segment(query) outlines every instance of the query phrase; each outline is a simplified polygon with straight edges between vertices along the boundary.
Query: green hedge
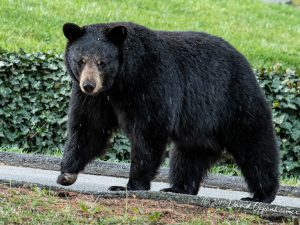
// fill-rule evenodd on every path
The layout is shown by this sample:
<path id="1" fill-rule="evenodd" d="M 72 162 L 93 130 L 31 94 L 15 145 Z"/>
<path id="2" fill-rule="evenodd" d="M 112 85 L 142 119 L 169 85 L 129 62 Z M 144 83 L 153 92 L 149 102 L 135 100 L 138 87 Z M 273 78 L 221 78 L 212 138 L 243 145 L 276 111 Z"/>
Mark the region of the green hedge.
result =
<path id="1" fill-rule="evenodd" d="M 54 149 L 61 148 L 66 134 L 65 130 L 67 117 L 66 116 L 68 104 L 68 97 L 70 90 L 70 83 L 65 71 L 61 55 L 53 55 L 41 53 L 31 54 L 22 53 L 18 54 L 12 53 L 3 53 L 0 57 L 0 145 L 16 145 L 34 151 L 46 149 Z"/>
<path id="2" fill-rule="evenodd" d="M 32 151 L 41 152 L 47 150 L 53 150 L 62 149 L 66 136 L 66 130 L 67 112 L 70 89 L 70 84 L 69 79 L 64 68 L 62 55 L 55 55 L 44 53 L 27 54 L 23 52 L 18 53 L 2 53 L 0 56 L 0 146 L 14 145 Z M 282 171 L 286 174 L 300 175 L 300 146 L 299 142 L 300 136 L 300 80 L 298 75 L 293 71 L 284 69 L 278 65 L 273 68 L 255 70 L 259 82 L 264 89 L 270 103 L 272 104 L 274 121 L 276 132 L 280 140 L 280 145 L 282 160 Z M 129 143 L 127 139 L 120 135 L 113 138 L 113 142 L 106 157 L 111 159 L 122 160 L 127 160 L 129 157 Z"/>
<path id="3" fill-rule="evenodd" d="M 272 115 L 276 133 L 279 138 L 283 173 L 290 174 L 300 175 L 300 76 L 293 71 L 288 69 L 283 69 L 280 65 L 276 65 L 272 68 L 264 69 L 263 68 L 255 70 L 258 80 L 265 93 L 268 100 L 272 105 Z"/>

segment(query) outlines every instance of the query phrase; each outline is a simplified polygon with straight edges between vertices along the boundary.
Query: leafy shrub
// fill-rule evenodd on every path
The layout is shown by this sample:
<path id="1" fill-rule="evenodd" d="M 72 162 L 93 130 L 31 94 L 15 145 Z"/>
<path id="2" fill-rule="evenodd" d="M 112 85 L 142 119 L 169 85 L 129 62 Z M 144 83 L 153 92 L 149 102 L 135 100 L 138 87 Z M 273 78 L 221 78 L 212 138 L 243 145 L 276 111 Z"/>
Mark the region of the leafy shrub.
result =
<path id="1" fill-rule="evenodd" d="M 62 149 L 66 134 L 67 111 L 70 89 L 69 77 L 64 68 L 62 55 L 56 55 L 44 53 L 27 54 L 23 52 L 18 53 L 2 53 L 0 56 L 0 146 L 11 145 L 16 145 L 29 151 L 35 151 L 42 152 L 46 150 L 53 150 Z M 286 174 L 300 175 L 300 80 L 299 76 L 289 69 L 285 70 L 277 64 L 274 68 L 260 68 L 255 70 L 259 82 L 265 91 L 268 101 L 272 104 L 273 118 L 277 135 L 279 138 L 282 161 L 282 171 Z M 106 158 L 125 161 L 129 159 L 130 143 L 123 135 L 118 135 L 114 137 Z"/>
<path id="2" fill-rule="evenodd" d="M 284 70 L 280 65 L 276 65 L 272 68 L 265 69 L 263 68 L 255 70 L 259 82 L 265 93 L 268 100 L 272 105 L 272 115 L 276 133 L 279 139 L 282 163 L 282 169 L 285 173 L 290 174 L 294 173 L 295 174 L 300 175 L 300 76 L 293 71 L 288 69 Z"/>
<path id="3" fill-rule="evenodd" d="M 67 119 L 66 115 L 68 106 L 68 97 L 70 90 L 69 79 L 65 72 L 62 57 L 61 55 L 54 55 L 42 53 L 28 54 L 21 52 L 20 54 L 10 53 L 3 53 L 0 57 L 0 145 L 16 145 L 32 151 L 36 151 L 48 148 L 52 150 L 62 147 L 63 140 L 66 136 L 65 125 Z"/>
<path id="4" fill-rule="evenodd" d="M 107 152 L 104 157 L 105 160 L 120 161 L 125 162 L 129 162 L 130 156 L 130 143 L 127 137 L 121 134 L 119 134 L 114 136 L 111 142 L 112 144 L 108 147 Z"/>

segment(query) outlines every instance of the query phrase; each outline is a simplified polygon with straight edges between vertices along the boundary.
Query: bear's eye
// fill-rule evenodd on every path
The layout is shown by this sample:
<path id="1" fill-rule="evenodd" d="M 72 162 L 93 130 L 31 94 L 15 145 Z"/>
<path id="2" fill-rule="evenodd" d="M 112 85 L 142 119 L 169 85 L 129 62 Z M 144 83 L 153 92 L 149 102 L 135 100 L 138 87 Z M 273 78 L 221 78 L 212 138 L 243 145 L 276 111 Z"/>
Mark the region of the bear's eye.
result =
<path id="1" fill-rule="evenodd" d="M 84 59 L 80 59 L 78 62 L 78 65 L 81 66 L 85 64 L 85 60 Z"/>
<path id="2" fill-rule="evenodd" d="M 98 65 L 103 68 L 107 65 L 106 64 L 104 61 L 98 61 L 97 64 Z"/>

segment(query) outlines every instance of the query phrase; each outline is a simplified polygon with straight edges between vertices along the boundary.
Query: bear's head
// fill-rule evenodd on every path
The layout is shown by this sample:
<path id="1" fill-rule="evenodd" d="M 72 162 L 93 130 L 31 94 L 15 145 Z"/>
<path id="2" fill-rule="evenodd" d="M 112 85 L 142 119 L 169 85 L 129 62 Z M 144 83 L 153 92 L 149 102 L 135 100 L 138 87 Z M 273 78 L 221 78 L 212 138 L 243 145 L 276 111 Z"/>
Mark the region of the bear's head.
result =
<path id="1" fill-rule="evenodd" d="M 127 37 L 127 27 L 120 25 L 93 25 L 82 27 L 72 23 L 66 23 L 63 27 L 63 32 L 68 41 L 65 57 L 65 61 L 68 71 L 71 75 L 79 84 L 81 90 L 88 95 L 96 95 L 101 92 L 108 90 L 112 86 L 119 69 L 120 63 L 120 50 Z"/>

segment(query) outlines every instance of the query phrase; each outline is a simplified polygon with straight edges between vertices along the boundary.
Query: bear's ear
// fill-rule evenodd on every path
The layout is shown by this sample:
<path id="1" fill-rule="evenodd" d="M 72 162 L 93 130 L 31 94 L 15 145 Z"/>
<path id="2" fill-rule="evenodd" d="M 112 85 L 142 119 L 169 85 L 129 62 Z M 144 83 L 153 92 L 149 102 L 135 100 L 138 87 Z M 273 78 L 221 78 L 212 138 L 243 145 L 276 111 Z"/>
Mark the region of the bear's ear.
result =
<path id="1" fill-rule="evenodd" d="M 73 41 L 77 39 L 82 36 L 84 32 L 84 28 L 81 27 L 73 23 L 65 23 L 63 26 L 63 31 L 64 35 L 69 41 Z"/>
<path id="2" fill-rule="evenodd" d="M 124 42 L 127 37 L 127 28 L 124 26 L 114 26 L 116 27 L 109 28 L 107 31 L 106 35 L 108 39 L 109 40 L 115 44 L 120 45 Z"/>

